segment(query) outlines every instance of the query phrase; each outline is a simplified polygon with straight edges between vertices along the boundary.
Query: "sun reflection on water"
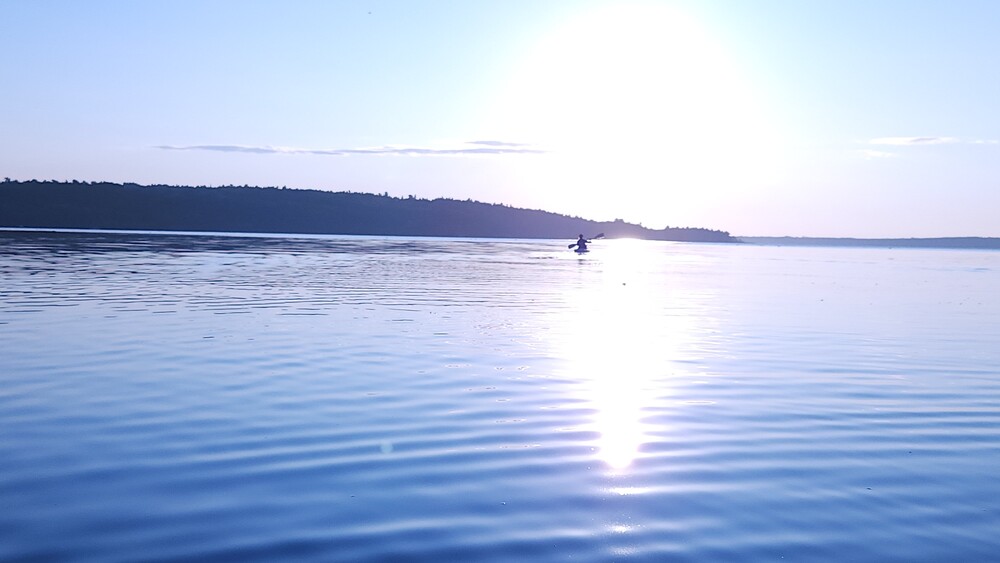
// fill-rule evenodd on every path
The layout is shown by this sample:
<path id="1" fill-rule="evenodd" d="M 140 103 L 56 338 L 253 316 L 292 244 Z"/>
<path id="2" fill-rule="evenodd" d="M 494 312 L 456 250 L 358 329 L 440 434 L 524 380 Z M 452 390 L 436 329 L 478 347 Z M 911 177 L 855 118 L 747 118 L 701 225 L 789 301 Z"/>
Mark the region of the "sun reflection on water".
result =
<path id="1" fill-rule="evenodd" d="M 685 308 L 671 305 L 677 298 L 662 283 L 664 273 L 647 271 L 643 267 L 651 262 L 645 254 L 655 249 L 643 241 L 616 240 L 602 243 L 600 258 L 581 264 L 581 287 L 567 297 L 571 303 L 565 318 L 563 352 L 569 363 L 570 375 L 576 379 L 595 411 L 592 427 L 599 436 L 596 446 L 599 458 L 614 471 L 626 470 L 641 454 L 641 449 L 653 432 L 660 433 L 662 429 L 652 428 L 647 420 L 650 406 L 670 394 L 669 380 L 684 341 L 688 338 L 692 321 Z"/>

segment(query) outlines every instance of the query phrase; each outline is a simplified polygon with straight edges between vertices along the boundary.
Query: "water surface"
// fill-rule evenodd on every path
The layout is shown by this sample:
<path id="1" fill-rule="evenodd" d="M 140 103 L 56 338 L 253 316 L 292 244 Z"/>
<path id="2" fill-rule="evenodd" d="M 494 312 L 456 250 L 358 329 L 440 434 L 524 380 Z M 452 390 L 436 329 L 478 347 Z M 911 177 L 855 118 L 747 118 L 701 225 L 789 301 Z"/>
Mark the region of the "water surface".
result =
<path id="1" fill-rule="evenodd" d="M 503 241 L 390 238 L 4 232 L 0 245 L 0 560 L 105 561 L 225 560 L 412 561 L 892 561 L 992 560 L 1000 553 L 1000 337 L 1000 253 L 993 251 L 807 248 L 600 241 L 582 258 L 566 250 L 567 241 Z"/>

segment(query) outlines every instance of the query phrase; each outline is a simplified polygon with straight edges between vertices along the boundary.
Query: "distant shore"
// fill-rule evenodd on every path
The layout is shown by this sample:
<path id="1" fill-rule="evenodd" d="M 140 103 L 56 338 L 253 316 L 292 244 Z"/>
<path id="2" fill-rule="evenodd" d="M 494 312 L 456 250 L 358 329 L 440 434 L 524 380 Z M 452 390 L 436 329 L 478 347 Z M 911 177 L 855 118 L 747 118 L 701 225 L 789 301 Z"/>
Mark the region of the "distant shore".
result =
<path id="1" fill-rule="evenodd" d="M 581 234 L 590 238 L 602 232 L 607 238 L 630 238 L 667 241 L 737 243 L 728 232 L 703 228 L 685 227 L 648 228 L 621 220 L 597 221 L 549 212 L 467 200 L 402 198 L 381 194 L 244 186 L 205 187 L 49 181 L 20 181 L 7 179 L 0 183 L 0 227 L 255 233 L 539 239 L 574 239 Z"/>
<path id="2" fill-rule="evenodd" d="M 813 246 L 836 247 L 924 248 L 957 249 L 1000 249 L 1000 238 L 978 237 L 900 238 L 874 239 L 850 238 L 781 237 L 753 237 L 742 236 L 734 238 L 741 242 L 751 244 L 779 246 Z"/>

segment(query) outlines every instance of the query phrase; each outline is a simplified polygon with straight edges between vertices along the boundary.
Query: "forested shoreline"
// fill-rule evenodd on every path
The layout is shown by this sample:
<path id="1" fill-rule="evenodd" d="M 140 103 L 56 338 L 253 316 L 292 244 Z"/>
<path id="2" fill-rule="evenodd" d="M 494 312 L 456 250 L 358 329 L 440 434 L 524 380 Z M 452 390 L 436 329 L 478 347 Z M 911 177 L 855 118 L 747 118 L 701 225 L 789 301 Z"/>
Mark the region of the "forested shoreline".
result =
<path id="1" fill-rule="evenodd" d="M 198 187 L 99 182 L 21 181 L 6 179 L 0 185 L 0 226 L 11 228 L 52 228 L 324 234 L 507 238 L 570 238 L 582 233 L 591 236 L 603 231 L 607 237 L 696 242 L 739 242 L 727 232 L 700 228 L 678 228 L 652 229 L 620 220 L 601 222 L 544 211 L 515 208 L 504 205 L 449 199 L 400 198 L 377 194 L 247 186 Z"/>

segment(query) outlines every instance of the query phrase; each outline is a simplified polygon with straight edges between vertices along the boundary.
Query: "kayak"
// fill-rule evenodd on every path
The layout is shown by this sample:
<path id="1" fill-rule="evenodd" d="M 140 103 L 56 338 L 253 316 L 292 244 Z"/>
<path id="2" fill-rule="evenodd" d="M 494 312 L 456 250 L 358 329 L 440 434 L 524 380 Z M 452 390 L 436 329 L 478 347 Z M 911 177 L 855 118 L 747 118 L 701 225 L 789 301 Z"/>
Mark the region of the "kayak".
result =
<path id="1" fill-rule="evenodd" d="M 590 243 L 591 241 L 584 238 L 581 234 L 577 242 L 568 245 L 568 248 L 572 249 L 576 247 L 574 251 L 578 254 L 583 254 L 588 252 L 587 243 Z M 595 239 L 600 239 L 605 237 L 604 233 L 601 233 L 591 238 Z"/>

